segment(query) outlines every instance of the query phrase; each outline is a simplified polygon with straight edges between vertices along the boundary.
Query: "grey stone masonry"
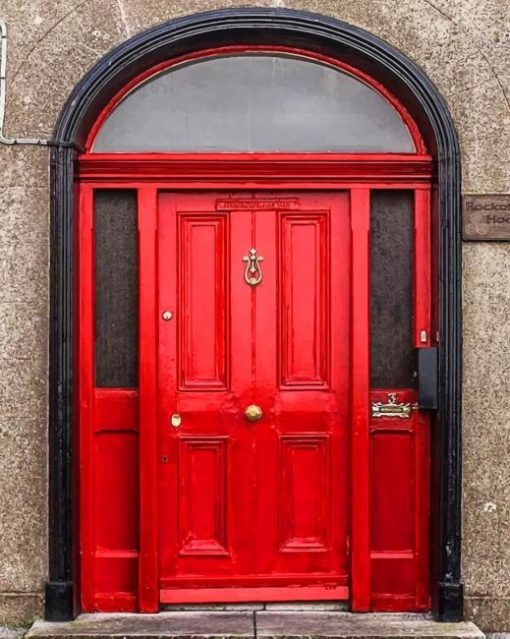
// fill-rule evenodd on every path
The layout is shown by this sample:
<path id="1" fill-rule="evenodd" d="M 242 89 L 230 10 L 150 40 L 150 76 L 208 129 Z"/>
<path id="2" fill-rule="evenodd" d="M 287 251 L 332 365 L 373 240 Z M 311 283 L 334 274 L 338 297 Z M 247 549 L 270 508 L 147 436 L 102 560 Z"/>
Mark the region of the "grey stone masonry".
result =
<path id="1" fill-rule="evenodd" d="M 221 611 L 206 610 L 167 612 L 154 615 L 121 614 L 83 614 L 74 621 L 65 623 L 35 622 L 25 639 L 126 639 L 137 637 L 148 639 L 238 639 L 250 637 L 269 639 L 296 639 L 300 638 L 315 639 L 379 639 L 397 637 L 401 639 L 418 639 L 422 637 L 429 639 L 482 639 L 486 636 L 472 623 L 436 623 L 431 617 L 417 614 L 356 614 L 341 612 L 306 610 L 249 610 L 245 607 L 237 610 Z"/>

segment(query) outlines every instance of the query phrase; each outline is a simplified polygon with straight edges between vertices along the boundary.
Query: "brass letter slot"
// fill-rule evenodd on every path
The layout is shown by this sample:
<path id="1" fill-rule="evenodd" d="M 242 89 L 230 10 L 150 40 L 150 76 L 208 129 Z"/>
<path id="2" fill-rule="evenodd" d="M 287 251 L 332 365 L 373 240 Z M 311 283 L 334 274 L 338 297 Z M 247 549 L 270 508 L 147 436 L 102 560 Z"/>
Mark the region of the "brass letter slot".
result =
<path id="1" fill-rule="evenodd" d="M 412 405 L 409 403 L 397 403 L 397 393 L 388 393 L 388 403 L 377 402 L 373 402 L 371 406 L 371 411 L 372 417 L 380 418 L 383 417 L 393 417 L 403 419 L 410 419 L 412 411 Z"/>

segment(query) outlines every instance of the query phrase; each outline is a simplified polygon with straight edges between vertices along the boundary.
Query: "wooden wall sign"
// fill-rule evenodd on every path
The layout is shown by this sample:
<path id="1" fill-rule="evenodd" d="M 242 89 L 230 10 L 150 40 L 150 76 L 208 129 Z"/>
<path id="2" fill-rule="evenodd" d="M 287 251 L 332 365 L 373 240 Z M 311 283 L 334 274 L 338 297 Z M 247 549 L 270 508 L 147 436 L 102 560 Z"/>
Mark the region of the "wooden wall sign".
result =
<path id="1" fill-rule="evenodd" d="M 510 241 L 510 194 L 499 194 L 497 195 L 467 195 L 463 197 L 463 239 L 466 241 Z"/>

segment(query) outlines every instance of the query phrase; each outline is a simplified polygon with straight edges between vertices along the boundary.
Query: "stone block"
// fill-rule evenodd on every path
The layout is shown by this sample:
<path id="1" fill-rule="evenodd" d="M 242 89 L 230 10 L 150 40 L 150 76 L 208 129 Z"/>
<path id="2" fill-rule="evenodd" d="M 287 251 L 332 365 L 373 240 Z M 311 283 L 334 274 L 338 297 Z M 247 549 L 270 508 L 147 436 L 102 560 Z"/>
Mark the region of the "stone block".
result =
<path id="1" fill-rule="evenodd" d="M 510 92 L 510 69 L 508 63 L 508 52 L 510 48 L 510 12 L 507 0 L 486 0 L 482 3 L 477 0 L 435 0 L 434 4 L 439 12 L 440 11 L 459 28 L 467 39 L 469 38 L 485 57 L 507 94 Z"/>
<path id="2" fill-rule="evenodd" d="M 49 290 L 49 238 L 42 236 L 36 242 L 20 241 L 0 241 L 0 301 L 33 302 L 43 301 L 47 309 Z"/>
<path id="3" fill-rule="evenodd" d="M 257 637 L 287 639 L 298 637 L 317 638 L 352 638 L 375 639 L 389 637 L 416 639 L 420 637 L 449 637 L 483 639 L 483 634 L 473 623 L 439 623 L 426 616 L 407 614 L 363 614 L 320 612 L 257 612 Z"/>
<path id="4" fill-rule="evenodd" d="M 41 303 L 19 302 L 6 302 L 0 301 L 0 315 L 1 319 L 0 326 L 0 359 L 16 359 L 30 363 L 37 360 L 41 354 L 46 352 L 48 341 L 48 314 L 44 297 Z"/>
<path id="5" fill-rule="evenodd" d="M 0 417 L 5 420 L 12 419 L 17 416 L 24 417 L 32 415 L 43 415 L 47 409 L 48 363 L 48 353 L 44 350 L 30 360 L 0 359 Z"/>
<path id="6" fill-rule="evenodd" d="M 0 593 L 0 624 L 12 627 L 28 625 L 36 619 L 41 617 L 43 613 L 43 595 L 40 593 L 17 593 Z"/>
<path id="7" fill-rule="evenodd" d="M 0 190 L 2 194 L 2 204 L 0 210 L 2 216 L 5 211 L 5 202 L 3 198 L 3 187 L 17 187 L 21 189 L 30 189 L 38 187 L 48 192 L 49 184 L 50 156 L 51 152 L 49 147 L 43 147 L 24 145 L 15 145 L 13 146 L 0 146 Z M 20 132 L 13 131 L 14 136 Z M 3 134 L 10 135 L 8 130 Z M 44 197 L 42 190 L 39 194 Z"/>
<path id="8" fill-rule="evenodd" d="M 27 243 L 32 244 L 38 242 L 45 245 L 49 245 L 49 220 L 50 208 L 48 188 L 33 188 L 22 186 L 15 187 L 0 187 L 0 254 L 7 251 L 9 246 Z M 0 158 L 3 152 L 0 147 Z"/>
<path id="9" fill-rule="evenodd" d="M 36 622 L 27 634 L 27 639 L 60 638 L 76 637 L 100 639 L 140 637 L 147 639 L 166 639 L 172 637 L 187 638 L 234 639 L 254 636 L 253 612 L 214 612 L 206 611 L 164 612 L 157 614 L 136 615 L 130 614 L 104 614 L 98 615 L 82 614 L 75 621 L 64 623 Z"/>
<path id="10" fill-rule="evenodd" d="M 510 596 L 510 585 L 507 578 L 510 555 L 507 532 L 510 527 L 510 477 L 508 473 L 508 459 L 510 455 L 510 425 L 508 417 L 508 397 L 510 393 L 510 362 L 502 351 L 502 344 L 510 343 L 510 246 L 506 244 L 473 244 L 464 245 L 464 351 L 463 448 L 464 452 L 463 523 L 463 572 L 468 596 L 475 595 Z M 485 604 L 471 610 L 487 610 Z"/>
<path id="11" fill-rule="evenodd" d="M 47 391 L 46 356 L 27 361 L 10 359 L 0 361 L 0 528 L 1 532 L 0 555 L 0 593 L 30 593 L 41 592 L 47 573 L 47 410 L 45 398 Z M 5 604 L 21 606 L 25 603 L 32 607 L 33 597 L 16 601 L 8 599 Z M 6 622 L 13 624 L 14 620 L 6 617 Z"/>
<path id="12" fill-rule="evenodd" d="M 125 31 L 117 2 L 104 2 L 100 0 L 88 0 L 84 2 L 63 2 L 65 10 L 44 11 L 43 21 L 48 28 L 39 32 L 31 46 L 24 49 L 20 60 L 14 60 L 14 74 L 10 65 L 7 73 L 8 102 L 6 114 L 6 129 L 11 135 L 44 137 L 48 138 L 52 136 L 57 118 L 70 92 L 87 70 L 109 50 L 125 38 Z M 13 1 L 3 15 L 8 24 L 26 23 L 30 10 Z"/>
<path id="13" fill-rule="evenodd" d="M 499 632 L 503 629 L 509 629 L 510 609 L 510 597 L 497 597 L 490 595 L 488 596 L 467 596 L 465 603 L 465 615 L 467 619 L 474 619 L 476 622 L 486 633 Z"/>
<path id="14" fill-rule="evenodd" d="M 21 639 L 26 632 L 26 628 L 22 626 L 15 627 L 9 626 L 0 626 L 0 639 Z"/>

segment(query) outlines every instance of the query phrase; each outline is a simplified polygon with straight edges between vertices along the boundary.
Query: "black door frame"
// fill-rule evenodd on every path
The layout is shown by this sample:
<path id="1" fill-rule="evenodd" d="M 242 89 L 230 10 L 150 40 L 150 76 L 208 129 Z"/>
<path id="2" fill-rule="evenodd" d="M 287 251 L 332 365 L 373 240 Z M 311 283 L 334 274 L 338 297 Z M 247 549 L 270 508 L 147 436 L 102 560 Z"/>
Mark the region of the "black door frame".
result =
<path id="1" fill-rule="evenodd" d="M 443 621 L 460 621 L 463 617 L 463 588 L 461 580 L 461 252 L 460 227 L 460 155 L 456 131 L 444 100 L 422 70 L 401 53 L 370 33 L 342 22 L 313 13 L 284 9 L 249 8 L 220 10 L 193 15 L 165 23 L 133 37 L 108 53 L 89 71 L 72 92 L 60 116 L 55 130 L 51 160 L 51 266 L 49 428 L 49 580 L 46 585 L 46 620 L 71 620 L 78 611 L 78 566 L 76 492 L 74 413 L 73 408 L 74 335 L 75 209 L 74 161 L 93 123 L 109 99 L 134 76 L 161 61 L 200 49 L 239 43 L 277 44 L 304 48 L 342 59 L 376 77 L 398 97 L 415 119 L 436 162 L 437 176 L 433 197 L 439 242 L 438 269 L 434 282 L 438 306 L 439 346 L 438 369 L 438 412 L 434 425 L 433 530 L 433 607 L 436 618 Z"/>

